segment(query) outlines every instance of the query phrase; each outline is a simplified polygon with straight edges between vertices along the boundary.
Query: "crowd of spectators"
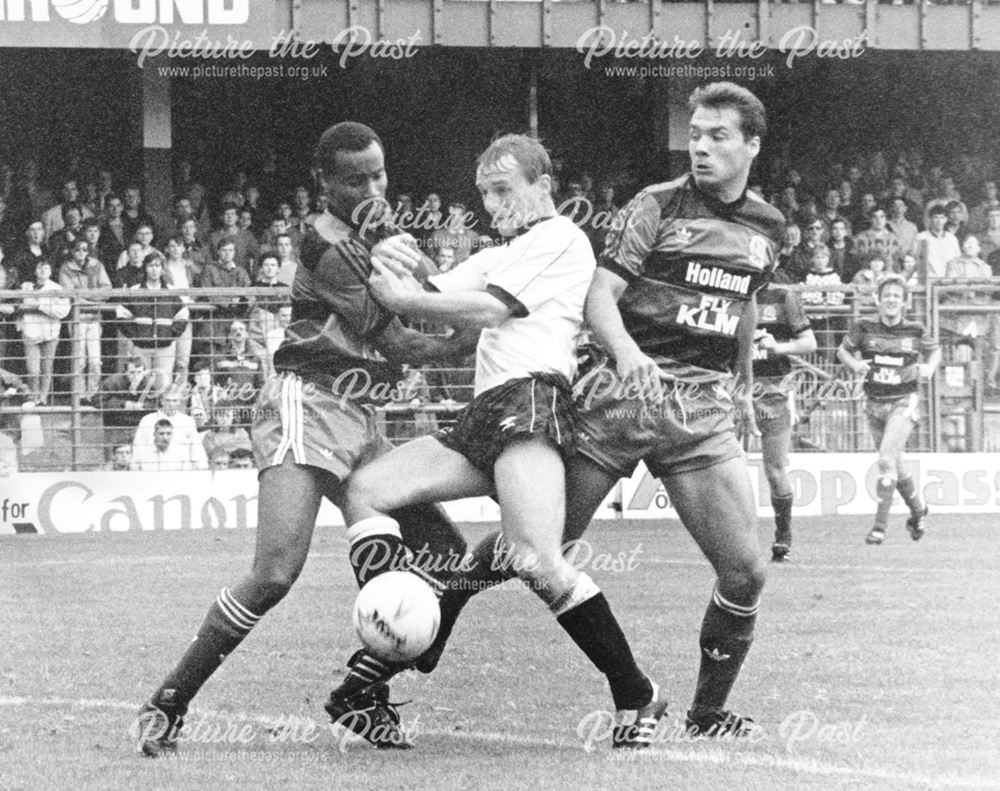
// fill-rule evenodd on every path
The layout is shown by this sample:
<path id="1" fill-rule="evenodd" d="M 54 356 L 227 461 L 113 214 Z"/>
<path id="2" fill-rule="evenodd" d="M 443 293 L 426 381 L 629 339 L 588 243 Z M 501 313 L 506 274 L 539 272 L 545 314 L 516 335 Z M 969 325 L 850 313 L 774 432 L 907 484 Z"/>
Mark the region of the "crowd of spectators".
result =
<path id="1" fill-rule="evenodd" d="M 950 168 L 925 164 L 919 152 L 911 151 L 892 160 L 880 151 L 808 176 L 793 168 L 778 171 L 778 185 L 766 197 L 785 214 L 787 225 L 780 256 L 779 276 L 787 282 L 817 286 L 803 293 L 806 304 L 831 307 L 829 318 L 819 320 L 834 335 L 844 327 L 836 318 L 837 308 L 845 304 L 845 290 L 829 287 L 851 284 L 862 307 L 872 304 L 877 283 L 888 273 L 903 274 L 911 286 L 923 286 L 935 280 L 973 281 L 1000 275 L 1000 197 L 990 166 L 969 156 L 959 157 Z M 1000 389 L 1000 315 L 992 311 L 1000 295 L 989 290 L 965 289 L 945 303 L 984 306 L 982 314 L 964 313 L 955 318 L 945 317 L 941 324 L 942 342 L 957 353 L 953 357 L 967 362 L 976 346 L 984 368 L 985 389 L 992 395 Z"/>
<path id="2" fill-rule="evenodd" d="M 302 239 L 327 202 L 302 184 L 281 183 L 273 166 L 252 177 L 241 170 L 210 200 L 189 163 L 180 163 L 169 217 L 157 222 L 144 207 L 141 189 L 101 169 L 90 179 L 71 171 L 52 194 L 39 179 L 37 164 L 29 158 L 18 171 L 0 163 L 0 289 L 25 293 L 0 300 L 0 370 L 18 379 L 17 393 L 32 404 L 95 407 L 103 416 L 109 468 L 185 465 L 200 468 L 223 466 L 223 451 L 242 465 L 249 459 L 246 432 L 254 397 L 272 368 L 272 356 L 292 318 L 287 291 L 294 279 Z M 894 157 L 877 152 L 806 172 L 777 161 L 753 189 L 782 211 L 788 222 L 779 255 L 779 279 L 803 285 L 803 301 L 821 314 L 822 329 L 834 336 L 845 328 L 844 310 L 853 298 L 865 307 L 885 273 L 902 272 L 913 286 L 938 278 L 980 279 L 1000 274 L 1000 198 L 990 168 L 965 156 L 946 167 L 925 163 L 917 151 Z M 493 241 L 461 199 L 447 201 L 433 191 L 419 201 L 411 192 L 394 195 L 390 208 L 398 225 L 413 234 L 440 271 L 447 271 Z M 617 184 L 566 173 L 561 164 L 553 182 L 560 211 L 576 220 L 598 253 L 620 204 Z M 944 333 L 980 346 L 989 391 L 1000 389 L 1000 323 L 995 312 L 965 312 L 943 324 Z M 466 400 L 472 379 L 466 370 L 409 372 L 420 380 L 413 407 L 432 400 L 449 406 Z M 988 289 L 971 289 L 951 299 L 963 305 L 992 305 L 997 295 Z M 246 295 L 249 287 L 275 290 L 275 297 Z M 197 437 L 199 453 L 189 453 L 192 437 Z"/>

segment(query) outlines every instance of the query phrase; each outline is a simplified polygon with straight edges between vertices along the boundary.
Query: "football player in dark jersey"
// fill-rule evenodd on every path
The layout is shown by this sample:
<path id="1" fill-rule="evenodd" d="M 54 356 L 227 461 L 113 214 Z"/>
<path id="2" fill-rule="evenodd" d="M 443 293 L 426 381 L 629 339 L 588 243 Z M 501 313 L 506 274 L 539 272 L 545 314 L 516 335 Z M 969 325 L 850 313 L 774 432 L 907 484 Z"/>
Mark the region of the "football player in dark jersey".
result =
<path id="1" fill-rule="evenodd" d="M 765 131 L 765 107 L 750 91 L 731 83 L 714 83 L 692 94 L 689 144 L 692 172 L 674 181 L 645 188 L 617 215 L 588 296 L 585 318 L 609 358 L 579 375 L 575 388 L 581 421 L 578 454 L 567 462 L 567 510 L 564 540 L 579 539 L 599 506 L 620 477 L 629 477 L 640 459 L 663 483 L 682 521 L 714 567 L 718 578 L 702 624 L 700 674 L 687 722 L 691 734 L 722 737 L 747 736 L 760 731 L 751 720 L 723 709 L 750 645 L 766 569 L 757 541 L 755 506 L 745 458 L 735 433 L 736 405 L 726 386 L 737 373 L 740 411 L 753 422 L 751 352 L 756 321 L 754 294 L 770 280 L 785 223 L 781 213 L 747 190 L 748 177 Z M 427 671 L 437 663 L 457 614 L 474 591 L 512 575 L 496 559 L 494 535 L 475 548 L 473 567 L 442 597 L 442 622 L 436 642 L 416 665 Z"/>
<path id="2" fill-rule="evenodd" d="M 401 377 L 400 362 L 421 364 L 466 354 L 460 341 L 426 336 L 404 327 L 398 318 L 373 299 L 368 290 L 372 253 L 403 266 L 420 266 L 421 256 L 389 222 L 377 222 L 387 183 L 382 142 L 372 129 L 352 121 L 329 127 L 318 143 L 315 164 L 330 202 L 303 239 L 301 261 L 292 288 L 292 322 L 274 356 L 275 375 L 265 385 L 254 409 L 253 442 L 259 477 L 258 518 L 255 558 L 248 576 L 221 591 L 180 662 L 142 708 L 134 727 L 139 752 L 151 756 L 174 751 L 185 712 L 194 695 L 269 609 L 285 596 L 304 565 L 322 498 L 340 503 L 346 478 L 353 470 L 392 447 L 379 431 L 371 403 L 388 396 Z M 376 569 L 365 551 L 365 536 L 351 536 L 351 558 L 360 585 L 406 556 L 409 545 L 434 568 L 445 567 L 430 558 L 451 556 L 457 563 L 464 554 L 464 542 L 435 506 L 413 506 L 394 513 L 400 527 L 395 536 L 380 536 L 380 550 L 391 544 L 391 559 Z M 380 747 L 405 747 L 395 711 L 387 702 L 387 686 L 371 681 L 380 669 L 354 664 L 340 695 L 326 703 L 330 717 Z"/>
<path id="3" fill-rule="evenodd" d="M 809 354 L 817 349 L 816 339 L 796 293 L 787 287 L 773 283 L 757 294 L 757 327 L 753 351 L 754 403 L 756 425 L 761 435 L 762 464 L 769 487 L 776 527 L 772 550 L 772 561 L 781 562 L 789 555 L 792 540 L 791 519 L 793 492 L 786 471 L 794 417 L 794 388 L 790 355 Z"/>
<path id="4" fill-rule="evenodd" d="M 863 376 L 867 419 L 879 453 L 878 462 L 879 477 L 876 486 L 878 502 L 874 525 L 866 537 L 866 543 L 876 545 L 883 543 L 894 490 L 899 492 L 910 512 L 906 525 L 912 540 L 919 540 L 924 534 L 927 511 L 913 480 L 902 465 L 902 454 L 913 428 L 919 420 L 919 384 L 932 376 L 940 361 L 941 353 L 937 340 L 931 336 L 925 324 L 906 320 L 904 314 L 909 292 L 905 280 L 897 275 L 888 275 L 877 286 L 877 317 L 859 319 L 844 338 L 837 352 L 838 359 L 856 375 Z"/>

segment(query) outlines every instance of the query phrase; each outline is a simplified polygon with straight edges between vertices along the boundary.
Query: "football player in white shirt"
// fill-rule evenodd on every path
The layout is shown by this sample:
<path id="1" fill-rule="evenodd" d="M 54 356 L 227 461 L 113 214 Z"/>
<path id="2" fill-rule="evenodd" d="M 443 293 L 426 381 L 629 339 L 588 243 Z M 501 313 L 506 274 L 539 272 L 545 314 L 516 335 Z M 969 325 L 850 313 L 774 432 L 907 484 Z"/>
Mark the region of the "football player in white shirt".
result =
<path id="1" fill-rule="evenodd" d="M 410 503 L 449 500 L 495 493 L 501 509 L 503 558 L 548 606 L 561 625 L 609 681 L 616 709 L 629 713 L 629 723 L 615 729 L 615 746 L 645 747 L 666 707 L 657 688 L 637 666 L 627 641 L 598 586 L 563 557 L 561 547 L 565 512 L 564 455 L 573 447 L 575 419 L 569 383 L 575 374 L 577 344 L 582 327 L 585 298 L 595 269 L 595 260 L 587 237 L 572 221 L 557 214 L 551 195 L 551 162 L 542 144 L 523 135 L 508 135 L 493 142 L 479 158 L 476 179 L 485 207 L 506 244 L 479 252 L 450 272 L 431 278 L 429 291 L 407 273 L 373 258 L 372 293 L 388 310 L 411 317 L 482 329 L 476 355 L 475 396 L 451 430 L 409 442 L 351 474 L 343 510 L 355 552 L 378 535 L 398 535 L 399 526 L 387 513 Z"/>

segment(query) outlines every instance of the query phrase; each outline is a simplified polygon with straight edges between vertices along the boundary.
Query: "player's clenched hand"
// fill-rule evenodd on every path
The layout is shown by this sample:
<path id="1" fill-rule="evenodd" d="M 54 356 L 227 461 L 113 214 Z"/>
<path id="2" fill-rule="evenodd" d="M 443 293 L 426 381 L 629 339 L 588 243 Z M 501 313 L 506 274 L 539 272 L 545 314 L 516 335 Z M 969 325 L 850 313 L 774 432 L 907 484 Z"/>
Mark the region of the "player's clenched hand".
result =
<path id="1" fill-rule="evenodd" d="M 398 234 L 382 241 L 375 245 L 371 252 L 388 268 L 400 275 L 415 271 L 420 267 L 421 258 L 416 241 L 410 234 Z"/>
<path id="2" fill-rule="evenodd" d="M 673 381 L 672 376 L 661 371 L 657 363 L 637 349 L 632 352 L 619 356 L 616 360 L 616 369 L 619 376 L 630 388 L 628 395 L 656 403 L 664 399 L 666 392 L 666 384 Z"/>
<path id="3" fill-rule="evenodd" d="M 371 259 L 373 270 L 368 282 L 371 290 L 376 299 L 391 310 L 399 311 L 404 308 L 410 295 L 422 290 L 420 285 L 411 274 L 400 275 L 390 268 L 378 257 L 373 255 Z"/>
<path id="4" fill-rule="evenodd" d="M 769 351 L 775 349 L 777 342 L 773 335 L 765 330 L 755 330 L 754 343 L 762 350 Z"/>

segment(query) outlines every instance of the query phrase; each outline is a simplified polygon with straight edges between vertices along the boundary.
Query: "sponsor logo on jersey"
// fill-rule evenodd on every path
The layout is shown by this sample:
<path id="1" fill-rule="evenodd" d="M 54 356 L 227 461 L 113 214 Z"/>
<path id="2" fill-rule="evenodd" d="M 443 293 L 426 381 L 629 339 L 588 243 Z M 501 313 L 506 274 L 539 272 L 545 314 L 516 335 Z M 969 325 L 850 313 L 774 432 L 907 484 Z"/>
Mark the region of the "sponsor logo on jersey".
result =
<path id="1" fill-rule="evenodd" d="M 881 365 L 898 367 L 904 365 L 904 359 L 900 357 L 881 354 L 876 354 L 874 357 L 874 364 Z"/>
<path id="2" fill-rule="evenodd" d="M 714 266 L 703 266 L 696 262 L 689 262 L 685 276 L 685 282 L 733 292 L 745 295 L 750 293 L 751 275 L 735 275 L 720 267 Z"/>
<path id="3" fill-rule="evenodd" d="M 698 306 L 691 306 L 682 304 L 676 318 L 676 322 L 681 325 L 706 330 L 728 336 L 735 336 L 741 318 L 737 315 L 729 315 L 728 310 L 733 301 L 721 298 L 703 296 Z"/>
<path id="4" fill-rule="evenodd" d="M 767 269 L 771 263 L 772 257 L 772 253 L 770 245 L 765 237 L 758 235 L 752 235 L 748 247 L 748 254 L 751 264 L 760 269 Z"/>
<path id="5" fill-rule="evenodd" d="M 510 416 L 505 418 L 499 423 L 499 427 L 501 431 L 506 431 L 510 430 L 514 428 L 517 421 L 516 416 Z"/>
<path id="6" fill-rule="evenodd" d="M 900 338 L 900 345 L 901 351 L 906 352 L 914 352 L 914 338 Z"/>

